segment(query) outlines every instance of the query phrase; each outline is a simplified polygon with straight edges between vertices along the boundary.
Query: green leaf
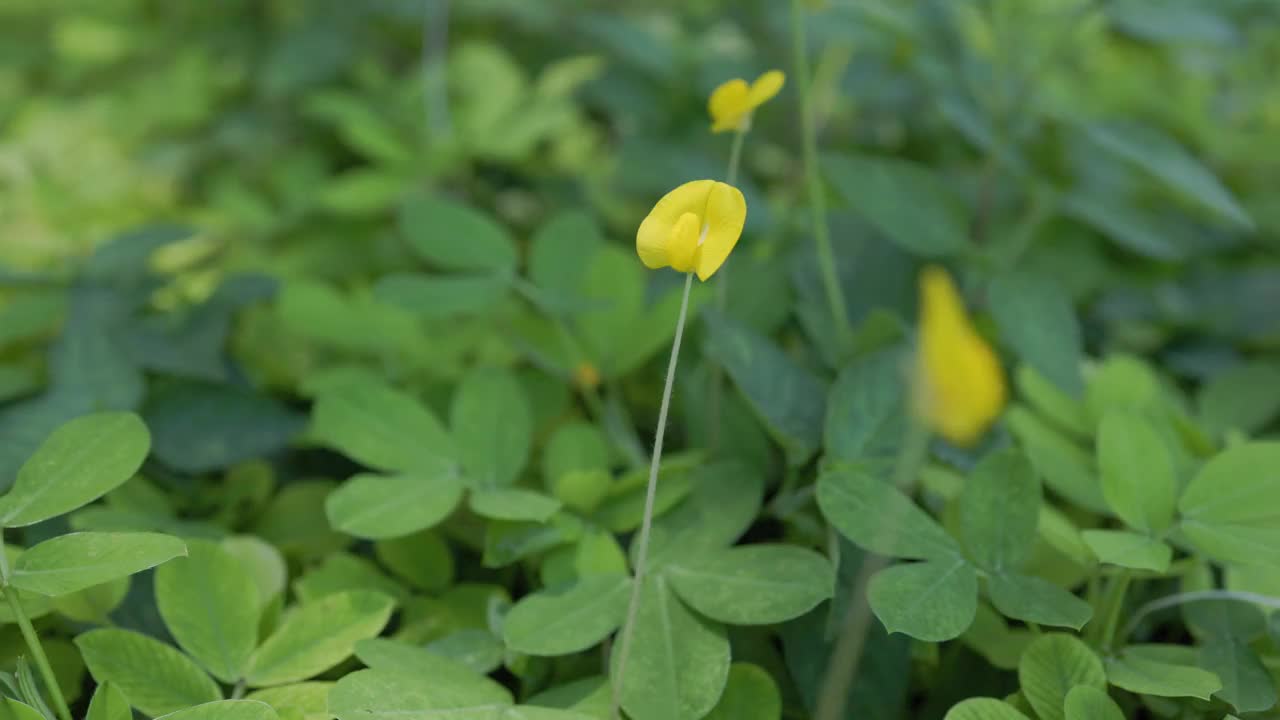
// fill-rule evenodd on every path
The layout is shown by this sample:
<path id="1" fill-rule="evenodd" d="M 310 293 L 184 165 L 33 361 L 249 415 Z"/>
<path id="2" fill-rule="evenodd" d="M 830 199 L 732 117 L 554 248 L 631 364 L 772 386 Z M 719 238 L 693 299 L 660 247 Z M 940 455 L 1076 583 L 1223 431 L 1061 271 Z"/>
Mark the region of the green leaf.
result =
<path id="1" fill-rule="evenodd" d="M 848 205 L 895 243 L 914 254 L 932 257 L 950 255 L 964 248 L 967 243 L 967 232 L 961 204 L 941 177 L 929 167 L 896 159 L 862 156 L 828 156 L 823 163 L 825 174 Z"/>
<path id="2" fill-rule="evenodd" d="M 1023 398 L 1038 412 L 1058 427 L 1076 436 L 1087 437 L 1093 434 L 1094 426 L 1083 400 L 1069 395 L 1047 379 L 1028 364 L 1024 363 L 1017 368 L 1015 379 L 1019 396 Z"/>
<path id="3" fill-rule="evenodd" d="M 656 519 L 652 531 L 649 553 L 650 568 L 659 568 L 674 560 L 694 553 L 718 550 L 735 543 L 753 524 L 761 508 L 764 492 L 764 477 L 759 469 L 736 461 L 720 461 L 698 467 L 688 475 L 693 490 L 679 505 Z M 661 474 L 658 482 L 667 482 Z"/>
<path id="4" fill-rule="evenodd" d="M 1049 489 L 1080 507 L 1096 512 L 1110 512 L 1103 495 L 1093 456 L 1024 407 L 1015 405 L 1005 413 L 1005 422 L 1026 453 L 1028 458 Z"/>
<path id="5" fill-rule="evenodd" d="M 658 575 L 647 578 L 643 586 L 621 693 L 622 707 L 633 720 L 697 720 L 710 712 L 721 696 L 728 678 L 730 663 L 730 646 L 723 627 L 700 617 L 685 606 L 670 589 L 665 577 Z M 615 643 L 611 666 L 616 674 L 621 654 L 620 643 Z"/>
<path id="6" fill-rule="evenodd" d="M 147 456 L 150 445 L 150 437 L 146 427 L 138 416 L 131 413 L 101 413 L 77 418 L 58 427 L 22 466 L 9 493 L 0 498 L 0 527 L 22 527 L 64 514 L 88 504 L 131 478 Z"/>
<path id="7" fill-rule="evenodd" d="M 787 355 L 769 339 L 726 315 L 707 310 L 704 314 L 704 322 L 707 329 L 706 350 L 715 361 L 721 364 L 758 415 L 785 449 L 790 463 L 797 465 L 806 461 L 821 444 L 825 413 L 826 389 L 821 381 Z"/>
<path id="8" fill-rule="evenodd" d="M 468 375 L 459 386 L 454 396 L 450 415 L 452 428 L 457 441 L 459 456 L 468 481 L 479 487 L 507 486 L 514 482 L 526 464 L 532 444 L 532 413 L 527 396 L 518 381 L 506 372 L 494 370 L 478 370 Z"/>
<path id="9" fill-rule="evenodd" d="M 526 596 L 513 606 L 506 616 L 503 626 L 503 636 L 508 647 L 522 653 L 547 656 L 564 655 L 588 649 L 601 641 L 616 629 L 625 618 L 632 587 L 631 577 L 622 575 L 600 575 L 582 578 L 569 585 L 540 591 Z"/>
<path id="10" fill-rule="evenodd" d="M 529 266 L 529 276 L 537 286 L 547 291 L 567 305 L 576 299 L 585 269 L 585 260 L 592 257 L 597 249 L 603 242 L 600 229 L 590 214 L 577 210 L 561 211 L 550 218 L 537 229 L 530 243 Z"/>
<path id="11" fill-rule="evenodd" d="M 1092 618 L 1093 611 L 1090 605 L 1067 590 L 1038 577 L 1010 573 L 992 575 L 988 582 L 988 591 L 993 605 L 1005 616 L 1026 622 L 1080 629 Z"/>
<path id="12" fill-rule="evenodd" d="M 343 552 L 328 554 L 319 565 L 310 569 L 293 583 L 294 592 L 299 602 L 308 603 L 336 593 L 352 590 L 372 590 L 399 600 L 405 599 L 410 593 L 403 585 L 385 575 L 377 564 L 367 559 Z"/>
<path id="13" fill-rule="evenodd" d="M 950 559 L 896 565 L 881 571 L 872 578 L 868 588 L 868 598 L 871 607 L 889 633 L 901 632 L 925 642 L 940 642 L 953 639 L 964 633 L 973 622 L 977 608 L 978 581 L 975 569 L 962 559 Z"/>
<path id="14" fill-rule="evenodd" d="M 191 540 L 188 544 L 188 556 L 166 564 L 157 570 L 154 581 L 156 605 L 165 624 L 180 647 L 199 662 L 214 676 L 225 683 L 235 683 L 241 678 L 257 642 L 260 605 L 258 588 L 248 568 L 236 557 L 211 541 Z"/>
<path id="15" fill-rule="evenodd" d="M 488 216 L 467 206 L 441 198 L 409 198 L 402 207 L 399 217 L 400 230 L 412 249 L 425 261 L 445 270 L 506 272 L 513 269 L 517 261 L 516 247 L 507 231 Z"/>
<path id="16" fill-rule="evenodd" d="M 1159 661 L 1140 656 L 1134 653 L 1126 653 L 1108 661 L 1106 675 L 1111 684 L 1131 692 L 1162 697 L 1194 697 L 1207 700 L 1224 686 L 1214 673 L 1195 667 Z"/>
<path id="17" fill-rule="evenodd" d="M 0 717 L 4 720 L 48 720 L 44 712 L 32 706 L 14 699 L 5 697 L 0 699 Z"/>
<path id="18" fill-rule="evenodd" d="M 99 684 L 92 697 L 84 720 L 133 720 L 133 711 L 128 700 L 115 684 L 108 682 Z"/>
<path id="19" fill-rule="evenodd" d="M 247 699 L 262 702 L 271 706 L 279 713 L 292 712 L 294 718 L 301 720 L 330 720 L 331 716 L 327 707 L 328 695 L 334 684 L 330 682 L 305 682 L 259 690 L 246 695 Z"/>
<path id="20" fill-rule="evenodd" d="M 356 654 L 361 661 L 374 671 L 385 671 L 406 672 L 421 678 L 430 678 L 434 684 L 446 686 L 464 702 L 474 705 L 508 705 L 513 702 L 511 692 L 500 684 L 456 660 L 425 649 L 381 638 L 361 640 L 356 646 Z"/>
<path id="21" fill-rule="evenodd" d="M 782 698 L 776 683 L 768 671 L 756 665 L 738 662 L 731 665 L 727 684 L 720 700 L 704 720 L 779 720 L 782 716 Z"/>
<path id="22" fill-rule="evenodd" d="M 325 499 L 325 513 L 331 526 L 338 531 L 365 539 L 385 539 L 405 536 L 437 525 L 451 514 L 461 500 L 464 486 L 451 476 L 434 476 L 428 473 L 409 471 L 401 474 L 389 475 L 362 474 L 351 477 Z"/>
<path id="23" fill-rule="evenodd" d="M 19 557 L 13 569 L 12 585 L 22 590 L 55 597 L 69 594 L 154 567 L 186 553 L 185 543 L 175 537 L 152 533 L 107 533 L 85 532 L 58 536 L 45 541 L 26 551 Z"/>
<path id="24" fill-rule="evenodd" d="M 1181 607 L 1183 617 L 1189 630 L 1198 637 L 1208 641 L 1235 640 L 1247 644 L 1266 634 L 1267 620 L 1260 607 L 1245 599 L 1224 599 L 1197 600 L 1183 603 Z"/>
<path id="25" fill-rule="evenodd" d="M 456 471 L 456 450 L 452 439 L 436 417 L 416 399 L 379 381 L 369 379 L 340 384 L 326 389 L 319 396 L 314 407 L 310 434 L 315 441 L 333 448 L 364 465 L 385 471 L 415 471 L 433 477 L 452 476 Z"/>
<path id="26" fill-rule="evenodd" d="M 317 601 L 305 604 L 288 614 L 276 631 L 265 640 L 251 658 L 246 676 L 249 685 L 255 687 L 286 684 L 306 679 L 325 671 L 349 657 L 358 641 L 378 634 L 389 620 L 394 604 L 391 599 L 379 593 L 367 591 L 349 591 L 329 595 Z"/>
<path id="27" fill-rule="evenodd" d="M 982 568 L 998 573 L 1021 568 L 1034 544 L 1042 499 L 1040 485 L 1032 467 L 1023 454 L 1015 450 L 1004 450 L 987 455 L 972 471 L 960 499 L 960 531 L 970 557 Z"/>
<path id="28" fill-rule="evenodd" d="M 1116 530 L 1084 530 L 1081 534 L 1084 541 L 1101 562 L 1139 570 L 1147 570 L 1159 573 L 1167 572 L 1172 559 L 1172 548 L 1163 542 L 1138 533 Z"/>
<path id="29" fill-rule="evenodd" d="M 278 720 L 279 717 L 273 707 L 263 702 L 252 700 L 221 700 L 188 708 L 161 716 L 158 720 Z"/>
<path id="30" fill-rule="evenodd" d="M 969 698 L 952 707 L 945 716 L 943 720 L 1027 720 L 1026 716 L 1009 704 L 993 698 Z"/>
<path id="31" fill-rule="evenodd" d="M 758 544 L 675 558 L 665 568 L 666 577 L 680 598 L 697 611 L 714 620 L 735 625 L 777 624 L 804 614 L 834 594 L 834 572 L 827 558 L 806 548 L 780 544 Z"/>
<path id="32" fill-rule="evenodd" d="M 509 285 L 505 278 L 491 275 L 434 275 L 423 273 L 393 273 L 380 278 L 373 287 L 374 297 L 380 302 L 396 306 L 420 316 L 435 319 L 444 319 L 485 314 L 499 304 L 506 295 Z"/>
<path id="33" fill-rule="evenodd" d="M 1066 697 L 1064 709 L 1065 713 L 1065 720 L 1125 720 L 1121 709 L 1104 690 L 1086 685 L 1079 685 L 1069 691 Z"/>
<path id="34" fill-rule="evenodd" d="M 483 517 L 508 520 L 544 522 L 561 509 L 562 503 L 557 499 L 538 492 L 521 488 L 495 488 L 474 491 L 470 496 L 470 506 L 473 512 Z"/>
<path id="35" fill-rule="evenodd" d="M 933 518 L 889 483 L 874 476 L 861 467 L 853 466 L 829 470 L 820 476 L 817 483 L 817 500 L 823 515 L 846 537 L 863 548 L 882 555 L 905 558 L 946 560 L 960 556 L 960 547 Z"/>
<path id="36" fill-rule="evenodd" d="M 221 692 L 217 684 L 188 657 L 172 647 L 140 633 L 118 629 L 98 629 L 79 635 L 75 641 L 93 678 L 100 684 L 109 683 L 118 688 L 136 708 L 153 717 L 222 698 Z"/>
<path id="37" fill-rule="evenodd" d="M 1108 504 L 1130 527 L 1148 533 L 1162 534 L 1172 523 L 1177 502 L 1178 484 L 1169 450 L 1157 429 L 1139 413 L 1115 409 L 1104 416 L 1098 430 L 1098 462 L 1101 473 L 1103 494 Z"/>
<path id="38" fill-rule="evenodd" d="M 1234 639 L 1210 641 L 1199 650 L 1198 665 L 1220 678 L 1223 687 L 1216 693 L 1217 697 L 1228 702 L 1240 713 L 1259 712 L 1272 708 L 1277 702 L 1276 682 L 1257 654 L 1249 645 Z"/>
<path id="39" fill-rule="evenodd" d="M 901 353 L 887 349 L 842 369 L 828 396 L 824 438 L 827 459 L 872 463 L 880 461 L 890 467 L 906 434 L 908 412 Z"/>
<path id="40" fill-rule="evenodd" d="M 528 706 L 514 706 L 491 703 L 477 704 L 445 683 L 433 683 L 421 675 L 395 670 L 363 670 L 344 676 L 334 687 L 329 696 L 329 712 L 340 720 L 518 720 L 599 720 L 594 716 L 570 711 Z"/>
<path id="41" fill-rule="evenodd" d="M 451 584 L 454 576 L 454 561 L 448 545 L 439 535 L 430 530 L 407 536 L 375 543 L 375 552 L 378 560 L 395 575 L 418 589 L 433 592 L 440 591 Z"/>
<path id="42" fill-rule="evenodd" d="M 1012 346 L 1020 358 L 1070 396 L 1082 396 L 1084 388 L 1080 373 L 1083 341 L 1079 324 L 1069 297 L 1052 279 L 1023 272 L 1009 272 L 998 275 L 991 285 L 989 304 L 1002 338 Z"/>
<path id="43" fill-rule="evenodd" d="M 1280 564 L 1275 548 L 1280 546 L 1280 521 L 1274 510 L 1280 503 L 1280 483 L 1276 480 L 1280 469 L 1280 442 L 1259 442 L 1244 444 L 1228 448 L 1204 464 L 1184 490 L 1178 506 L 1182 516 L 1181 529 L 1189 541 L 1199 550 L 1223 562 L 1250 564 Z"/>
<path id="44" fill-rule="evenodd" d="M 425 648 L 433 654 L 455 660 L 478 673 L 485 674 L 490 673 L 502 666 L 507 656 L 504 643 L 488 629 L 464 628 L 450 633 L 429 643 Z"/>
<path id="45" fill-rule="evenodd" d="M 1247 213 L 1217 177 L 1174 139 L 1161 131 L 1149 126 L 1127 123 L 1090 123 L 1083 127 L 1085 135 L 1100 147 L 1137 166 L 1185 197 L 1196 202 L 1245 229 L 1253 228 L 1253 222 Z"/>
<path id="46" fill-rule="evenodd" d="M 1019 662 L 1018 676 L 1022 692 L 1041 720 L 1064 720 L 1064 702 L 1069 692 L 1075 687 L 1086 686 L 1102 690 L 1106 687 L 1107 678 L 1100 659 L 1085 643 L 1073 636 L 1061 634 L 1048 634 L 1039 637 L 1028 646 Z"/>
<path id="47" fill-rule="evenodd" d="M 147 400 L 145 419 L 153 434 L 153 452 L 155 457 L 170 467 L 191 474 L 203 473 L 224 468 L 243 461 L 271 455 L 285 449 L 306 424 L 304 418 L 273 398 L 236 385 L 195 382 L 183 382 L 166 386 Z"/>
<path id="48" fill-rule="evenodd" d="M 1273 364 L 1253 363 L 1232 368 L 1214 376 L 1202 387 L 1197 397 L 1198 414 L 1205 426 L 1215 433 L 1222 433 L 1232 430 L 1251 433 L 1263 428 L 1280 413 L 1280 367 Z"/>

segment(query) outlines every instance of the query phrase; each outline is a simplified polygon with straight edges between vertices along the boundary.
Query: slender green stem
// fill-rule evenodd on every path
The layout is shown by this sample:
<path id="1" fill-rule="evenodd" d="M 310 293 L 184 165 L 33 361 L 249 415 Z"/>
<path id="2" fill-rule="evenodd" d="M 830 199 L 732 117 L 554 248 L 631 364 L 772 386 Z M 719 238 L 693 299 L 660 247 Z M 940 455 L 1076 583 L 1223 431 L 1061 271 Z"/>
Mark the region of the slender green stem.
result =
<path id="1" fill-rule="evenodd" d="M 1123 609 L 1125 597 L 1132 579 L 1132 573 L 1125 569 L 1110 580 L 1104 602 L 1105 612 L 1105 620 L 1099 642 L 1099 646 L 1103 652 L 1111 652 L 1119 623 L 1119 619 Z"/>
<path id="2" fill-rule="evenodd" d="M 888 565 L 888 558 L 866 552 L 863 556 L 857 575 L 851 584 L 848 605 L 820 692 L 814 716 L 815 720 L 840 720 L 845 717 L 845 707 L 849 690 L 856 678 L 867 635 L 872 621 L 872 614 L 866 591 L 873 576 Z M 893 486 L 905 494 L 911 496 L 920 468 L 928 454 L 929 433 L 923 425 L 913 421 L 908 428 L 904 442 L 899 451 L 893 475 Z M 895 516 L 881 517 L 878 534 L 882 536 L 896 532 L 899 522 Z"/>
<path id="3" fill-rule="evenodd" d="M 55 708 L 61 720 L 72 720 L 71 714 L 38 636 L 18 598 L 15 589 L 5 586 L 4 593 L 7 602 L 35 663 L 53 699 Z"/>
<path id="4" fill-rule="evenodd" d="M 813 231 L 821 276 L 838 342 L 837 347 L 843 351 L 849 328 L 845 299 L 839 281 L 826 215 L 825 195 L 817 164 L 817 150 L 816 129 L 808 59 L 807 36 L 805 29 L 803 0 L 792 0 L 791 12 L 794 58 L 794 69 L 800 101 L 803 162 Z"/>
<path id="5" fill-rule="evenodd" d="M 1155 612 L 1189 603 L 1216 600 L 1225 600 L 1256 604 L 1273 609 L 1280 609 L 1280 598 L 1252 592 L 1224 590 L 1207 590 L 1180 593 L 1153 600 L 1143 605 L 1136 611 L 1117 636 L 1120 641 L 1128 639 L 1143 619 Z"/>
<path id="6" fill-rule="evenodd" d="M 655 503 L 658 476 L 671 397 L 681 343 L 687 316 L 693 273 L 687 273 L 660 408 L 649 472 L 642 522 L 636 541 L 637 545 L 632 592 L 626 618 L 621 633 L 616 675 L 612 683 L 611 718 L 620 719 L 621 698 L 627 664 L 646 572 L 648 548 Z"/>
<path id="7" fill-rule="evenodd" d="M 709 452 L 714 453 L 718 447 L 721 427 L 721 405 L 723 389 L 723 368 L 716 362 L 710 364 L 709 391 L 707 406 L 707 445 Z M 741 154 L 746 136 L 750 129 L 750 118 L 735 132 L 726 173 L 726 183 L 736 186 Z M 716 276 L 715 304 L 716 310 L 722 313 L 727 309 L 729 282 L 728 265 L 721 267 Z"/>
<path id="8" fill-rule="evenodd" d="M 234 686 L 230 699 L 236 700 L 244 698 L 247 688 L 247 684 L 245 679 L 241 678 Z"/>

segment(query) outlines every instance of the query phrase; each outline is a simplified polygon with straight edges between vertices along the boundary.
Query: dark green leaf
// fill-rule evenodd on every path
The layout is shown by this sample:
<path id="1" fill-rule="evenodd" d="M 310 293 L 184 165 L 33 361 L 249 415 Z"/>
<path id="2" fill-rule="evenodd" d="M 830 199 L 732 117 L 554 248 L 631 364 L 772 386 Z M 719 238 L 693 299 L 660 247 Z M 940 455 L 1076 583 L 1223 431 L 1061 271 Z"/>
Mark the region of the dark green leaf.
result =
<path id="1" fill-rule="evenodd" d="M 962 559 L 949 559 L 897 565 L 881 571 L 872 578 L 867 593 L 872 609 L 890 633 L 900 632 L 925 642 L 941 642 L 959 637 L 973 622 L 977 607 L 978 584 L 975 569 Z"/>
<path id="2" fill-rule="evenodd" d="M 402 206 L 399 219 L 400 230 L 412 249 L 423 259 L 442 269 L 464 271 L 509 271 L 517 262 L 516 248 L 507 231 L 488 216 L 467 206 L 439 197 L 412 198 Z"/>
<path id="3" fill-rule="evenodd" d="M 1080 373 L 1083 341 L 1079 324 L 1069 298 L 1052 279 L 1027 273 L 1014 272 L 998 275 L 991 285 L 989 303 L 1002 337 L 1014 348 L 1020 358 L 1065 392 L 1073 396 L 1081 396 L 1084 388 Z"/>

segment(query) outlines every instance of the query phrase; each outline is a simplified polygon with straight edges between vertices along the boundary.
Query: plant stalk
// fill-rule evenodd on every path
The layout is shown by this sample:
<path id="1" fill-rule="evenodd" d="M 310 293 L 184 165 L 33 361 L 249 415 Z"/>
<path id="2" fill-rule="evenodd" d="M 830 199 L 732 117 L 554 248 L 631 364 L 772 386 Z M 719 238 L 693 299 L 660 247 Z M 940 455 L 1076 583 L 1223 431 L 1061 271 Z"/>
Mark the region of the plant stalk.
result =
<path id="1" fill-rule="evenodd" d="M 26 644 L 54 702 L 54 706 L 60 720 L 72 720 L 72 716 L 57 679 L 52 669 L 39 638 L 18 597 L 16 590 L 8 585 L 8 568 L 6 559 L 3 569 L 5 587 L 3 593 Z M 0 556 L 4 555 L 2 549 L 0 549 Z"/>
<path id="2" fill-rule="evenodd" d="M 865 551 L 858 572 L 851 585 L 848 605 L 820 692 L 814 716 L 815 720 L 842 720 L 845 716 L 845 707 L 849 691 L 856 678 L 861 658 L 873 617 L 867 594 L 870 581 L 881 570 L 888 566 L 890 559 Z M 921 465 L 927 457 L 929 433 L 922 424 L 912 420 L 908 428 L 904 442 L 899 451 L 892 480 L 893 486 L 906 495 L 911 495 Z M 895 517 L 883 517 L 880 524 L 880 533 L 895 533 L 898 523 Z"/>
<path id="3" fill-rule="evenodd" d="M 690 272 L 686 277 L 661 403 L 650 466 L 642 521 L 638 535 L 633 586 L 626 618 L 621 633 L 616 678 L 612 683 L 611 717 L 617 720 L 621 719 L 621 698 L 625 675 L 647 564 L 647 555 L 655 503 L 658 476 L 671 397 L 681 343 L 688 312 L 688 304 L 694 274 Z"/>
<path id="4" fill-rule="evenodd" d="M 817 165 L 817 150 L 816 129 L 808 59 L 807 36 L 804 23 L 805 11 L 802 0 L 791 0 L 791 12 L 794 58 L 794 69 L 800 101 L 803 163 L 806 182 L 806 192 L 810 209 L 812 227 L 821 277 L 825 290 L 839 350 L 843 353 L 849 331 L 849 323 L 844 295 L 840 285 L 827 222 L 824 190 Z"/>

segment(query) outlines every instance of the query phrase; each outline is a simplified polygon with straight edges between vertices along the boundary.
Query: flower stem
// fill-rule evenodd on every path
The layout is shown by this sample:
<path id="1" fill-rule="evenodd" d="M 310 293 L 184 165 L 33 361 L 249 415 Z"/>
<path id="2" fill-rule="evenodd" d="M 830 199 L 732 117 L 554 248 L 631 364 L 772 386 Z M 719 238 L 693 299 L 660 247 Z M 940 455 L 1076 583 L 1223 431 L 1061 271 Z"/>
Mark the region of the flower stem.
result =
<path id="1" fill-rule="evenodd" d="M 649 473 L 642 521 L 636 541 L 637 545 L 633 586 L 626 618 L 621 632 L 616 677 L 612 683 L 611 718 L 620 719 L 621 698 L 625 675 L 647 564 L 647 555 L 655 503 L 657 483 L 670 402 L 681 342 L 686 321 L 693 273 L 687 273 L 661 403 Z"/>
<path id="2" fill-rule="evenodd" d="M 10 571 L 2 543 L 0 543 L 0 582 L 3 586 L 3 593 L 16 623 L 53 700 L 55 708 L 60 720 L 72 720 L 71 714 L 56 677 L 52 669 L 39 638 L 18 597 L 17 590 L 9 585 Z"/>
<path id="3" fill-rule="evenodd" d="M 723 389 L 723 367 L 718 363 L 713 362 L 710 366 L 709 391 L 707 406 L 707 448 L 712 454 L 718 449 L 721 421 L 721 405 Z M 745 139 L 750 127 L 749 120 L 735 132 L 726 173 L 726 184 L 736 186 L 741 154 Z M 717 272 L 715 306 L 717 311 L 722 313 L 727 309 L 729 278 L 727 264 Z"/>
<path id="4" fill-rule="evenodd" d="M 806 180 L 806 189 L 819 267 L 837 340 L 837 347 L 843 352 L 849 328 L 845 299 L 840 285 L 827 222 L 824 190 L 817 165 L 816 127 L 808 61 L 807 35 L 805 29 L 803 0 L 792 0 L 791 7 L 794 59 L 794 69 L 800 101 L 803 163 Z"/>
<path id="5" fill-rule="evenodd" d="M 851 584 L 848 605 L 820 692 L 814 716 L 815 720 L 840 720 L 845 717 L 845 707 L 849 691 L 857 676 L 858 669 L 873 615 L 866 595 L 872 577 L 888 565 L 889 559 L 864 551 L 857 575 Z M 892 481 L 895 488 L 910 497 L 921 465 L 927 457 L 929 433 L 922 424 L 912 421 L 909 426 L 897 458 Z M 896 532 L 899 523 L 896 517 L 883 517 L 880 521 L 880 534 Z"/>
<path id="6" fill-rule="evenodd" d="M 1122 571 L 1111 579 L 1104 601 L 1105 613 L 1105 619 L 1099 644 L 1099 648 L 1105 653 L 1111 651 L 1119 624 L 1119 620 L 1124 604 L 1125 597 L 1132 579 L 1132 572 L 1126 569 Z"/>

